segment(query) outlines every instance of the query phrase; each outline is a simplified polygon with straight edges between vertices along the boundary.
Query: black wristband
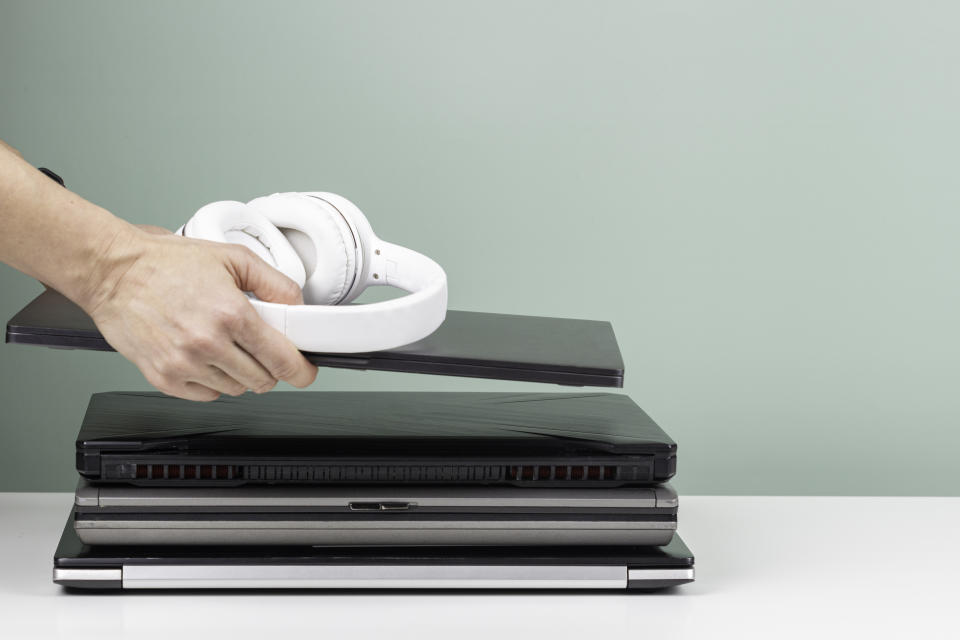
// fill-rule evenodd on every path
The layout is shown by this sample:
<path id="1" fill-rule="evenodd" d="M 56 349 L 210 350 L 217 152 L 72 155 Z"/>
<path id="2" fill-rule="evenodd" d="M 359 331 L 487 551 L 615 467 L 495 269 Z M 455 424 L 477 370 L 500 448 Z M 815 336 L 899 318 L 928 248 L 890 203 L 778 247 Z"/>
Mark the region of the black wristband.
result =
<path id="1" fill-rule="evenodd" d="M 56 182 L 61 186 L 65 186 L 64 180 L 57 174 L 50 170 L 46 168 L 41 167 L 37 169 L 43 173 Z"/>

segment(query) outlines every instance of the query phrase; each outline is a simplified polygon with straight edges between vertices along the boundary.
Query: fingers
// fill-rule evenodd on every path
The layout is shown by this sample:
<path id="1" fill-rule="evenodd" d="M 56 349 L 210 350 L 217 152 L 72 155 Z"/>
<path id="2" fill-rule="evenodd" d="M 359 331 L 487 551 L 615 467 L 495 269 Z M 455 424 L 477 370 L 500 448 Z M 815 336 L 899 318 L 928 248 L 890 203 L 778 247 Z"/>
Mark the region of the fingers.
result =
<path id="1" fill-rule="evenodd" d="M 272 267 L 247 248 L 233 245 L 229 257 L 233 265 L 238 287 L 242 290 L 251 292 L 263 301 L 284 304 L 303 304 L 302 292 L 296 283 L 276 269 Z"/>
<path id="2" fill-rule="evenodd" d="M 232 336 L 238 345 L 251 356 L 276 380 L 283 380 L 297 387 L 308 387 L 316 377 L 317 368 L 308 362 L 290 341 L 279 332 L 267 325 L 257 314 L 249 304 L 237 320 Z M 253 292 L 261 300 L 283 304 L 303 304 L 302 294 L 297 284 L 246 249 L 238 246 L 230 255 L 240 290 Z"/>
<path id="3" fill-rule="evenodd" d="M 220 394 L 239 396 L 249 390 L 259 393 L 265 393 L 275 387 L 277 380 L 256 360 L 233 343 L 219 358 L 217 363 L 204 365 L 199 362 L 193 364 L 193 371 L 179 373 L 167 374 L 156 386 L 169 395 L 196 400 L 215 400 Z M 307 381 L 302 386 L 310 384 L 315 376 L 315 372 L 307 378 L 298 378 Z M 183 385 L 176 382 L 182 379 L 187 380 Z"/>
<path id="4" fill-rule="evenodd" d="M 243 394 L 247 388 L 246 386 L 217 367 L 209 365 L 202 368 L 200 374 L 190 381 L 198 384 L 215 391 L 219 394 L 224 394 L 232 396 L 238 396 Z"/>
<path id="5" fill-rule="evenodd" d="M 188 381 L 168 384 L 156 379 L 151 380 L 151 376 L 145 372 L 145 376 L 155 388 L 167 395 L 194 401 L 207 402 L 215 400 L 220 396 L 220 392 L 197 382 Z"/>
<path id="6" fill-rule="evenodd" d="M 316 367 L 309 363 L 289 340 L 262 320 L 244 296 L 235 290 L 234 297 L 215 306 L 219 314 L 211 314 L 209 325 L 196 322 L 180 328 L 175 344 L 166 344 L 162 351 L 146 359 L 139 359 L 138 364 L 150 383 L 168 395 L 198 400 L 214 400 L 220 393 L 237 397 L 249 389 L 257 393 L 264 393 L 272 389 L 279 379 L 299 387 L 309 386 L 316 377 Z"/>
<path id="7" fill-rule="evenodd" d="M 183 340 L 178 350 L 165 359 L 160 359 L 157 363 L 162 382 L 174 387 L 181 381 L 193 382 L 222 394 L 237 396 L 249 389 L 259 393 L 268 391 L 276 385 L 277 379 L 253 357 L 236 344 L 229 332 L 232 323 L 228 321 L 223 331 L 210 333 L 198 330 Z M 251 313 L 262 323 L 245 298 L 239 297 L 238 308 L 241 316 Z"/>
<path id="8" fill-rule="evenodd" d="M 185 371 L 195 371 L 195 369 L 184 369 L 184 373 L 162 366 L 158 367 L 155 362 L 141 362 L 136 363 L 149 383 L 160 391 L 170 396 L 197 401 L 209 402 L 217 399 L 222 392 L 211 388 L 201 383 L 189 380 L 196 375 L 188 375 Z"/>
<path id="9" fill-rule="evenodd" d="M 170 368 L 163 372 L 154 370 L 146 377 L 153 385 L 166 394 L 187 399 L 205 401 L 214 400 L 221 394 L 236 396 L 243 395 L 248 389 L 258 393 L 265 393 L 273 388 L 277 381 L 253 358 L 225 337 L 223 342 L 230 346 L 216 357 L 217 364 L 204 363 L 208 358 L 178 360 L 173 357 L 172 361 L 181 363 L 178 369 Z"/>
<path id="10" fill-rule="evenodd" d="M 216 391 L 198 383 L 190 382 L 186 382 L 178 389 L 173 393 L 163 391 L 169 395 L 172 395 L 189 400 L 204 402 L 209 402 L 217 399 L 220 394 Z"/>
<path id="11" fill-rule="evenodd" d="M 241 385 L 243 389 L 240 393 L 248 389 L 258 393 L 264 393 L 272 389 L 276 384 L 277 380 L 256 360 L 235 344 L 231 343 L 229 347 L 215 360 L 213 369 L 225 376 L 231 381 Z M 231 391 L 222 390 L 223 394 Z M 212 388 L 220 388 L 209 384 Z M 201 380 L 202 384 L 208 384 Z"/>
<path id="12" fill-rule="evenodd" d="M 257 314 L 251 305 L 247 305 L 248 309 L 239 320 L 233 337 L 237 344 L 255 359 L 277 380 L 283 380 L 299 388 L 309 386 L 315 379 L 318 369 L 308 361 L 285 336 L 265 323 Z"/>

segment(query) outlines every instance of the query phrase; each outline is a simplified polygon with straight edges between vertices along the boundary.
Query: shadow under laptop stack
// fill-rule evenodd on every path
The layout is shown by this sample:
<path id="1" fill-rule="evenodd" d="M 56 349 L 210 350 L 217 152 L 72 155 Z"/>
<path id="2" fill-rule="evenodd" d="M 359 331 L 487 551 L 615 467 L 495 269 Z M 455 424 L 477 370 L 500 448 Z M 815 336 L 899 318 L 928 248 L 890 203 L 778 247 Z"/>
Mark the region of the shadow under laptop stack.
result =
<path id="1" fill-rule="evenodd" d="M 96 588 L 263 587 L 380 588 L 662 588 L 693 580 L 693 557 L 676 533 L 678 499 L 668 482 L 676 471 L 676 445 L 627 395 L 603 393 L 392 393 L 274 392 L 201 404 L 145 393 L 105 393 L 92 396 L 77 442 L 78 487 L 75 507 L 55 559 L 55 581 L 68 586 Z"/>

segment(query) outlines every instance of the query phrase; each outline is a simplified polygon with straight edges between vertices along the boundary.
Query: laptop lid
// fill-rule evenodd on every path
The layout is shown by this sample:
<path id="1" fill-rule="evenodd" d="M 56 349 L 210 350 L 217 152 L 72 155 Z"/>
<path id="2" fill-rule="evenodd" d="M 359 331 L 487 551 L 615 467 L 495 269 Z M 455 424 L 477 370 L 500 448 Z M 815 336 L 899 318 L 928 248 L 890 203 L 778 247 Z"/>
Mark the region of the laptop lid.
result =
<path id="1" fill-rule="evenodd" d="M 319 366 L 500 379 L 579 386 L 623 387 L 624 366 L 612 327 L 609 322 L 460 311 L 448 311 L 445 322 L 433 334 L 418 342 L 391 350 L 364 354 L 305 354 L 310 361 Z M 112 351 L 88 315 L 57 291 L 49 290 L 38 296 L 7 323 L 6 339 L 8 343 L 39 345 L 60 348 Z"/>
<path id="2" fill-rule="evenodd" d="M 124 482 L 147 486 L 232 486 L 253 483 L 507 484 L 550 487 L 594 487 L 660 483 L 670 478 L 676 471 L 676 443 L 626 395 L 605 393 L 573 394 L 410 392 L 277 392 L 221 398 L 211 403 L 196 403 L 155 393 L 110 392 L 92 395 L 77 439 L 77 468 L 82 476 L 102 482 Z"/>

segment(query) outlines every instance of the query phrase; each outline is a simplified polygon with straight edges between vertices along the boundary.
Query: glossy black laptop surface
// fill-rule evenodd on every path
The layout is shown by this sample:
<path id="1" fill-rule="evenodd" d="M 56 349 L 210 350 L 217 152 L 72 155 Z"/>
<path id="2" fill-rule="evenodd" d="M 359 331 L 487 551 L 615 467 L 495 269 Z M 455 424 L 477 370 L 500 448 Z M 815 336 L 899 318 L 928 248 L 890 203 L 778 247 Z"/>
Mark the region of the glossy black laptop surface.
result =
<path id="1" fill-rule="evenodd" d="M 521 393 L 276 392 L 223 398 L 211 403 L 195 403 L 155 393 L 112 392 L 92 395 L 77 441 L 77 469 L 83 477 L 100 482 L 122 482 L 148 486 L 229 486 L 247 484 L 309 483 L 444 484 L 507 484 L 525 486 L 597 487 L 660 483 L 669 479 L 676 471 L 676 443 L 626 395 L 605 393 L 531 394 Z"/>
<path id="2" fill-rule="evenodd" d="M 694 581 L 694 557 L 678 535 L 665 547 L 638 546 L 622 547 L 319 547 L 88 546 L 81 543 L 68 520 L 54 558 L 53 582 L 69 587 L 91 589 L 286 588 L 456 589 L 614 589 L 644 590 L 664 588 Z"/>
<path id="3" fill-rule="evenodd" d="M 550 383 L 577 386 L 623 387 L 624 366 L 610 322 L 457 311 L 449 311 L 445 322 L 433 334 L 418 342 L 391 350 L 364 354 L 305 354 L 310 361 L 320 366 L 459 376 Z M 29 344 L 71 349 L 112 351 L 89 317 L 78 307 L 55 291 L 46 291 L 31 302 L 8 322 L 6 336 L 7 343 Z"/>

